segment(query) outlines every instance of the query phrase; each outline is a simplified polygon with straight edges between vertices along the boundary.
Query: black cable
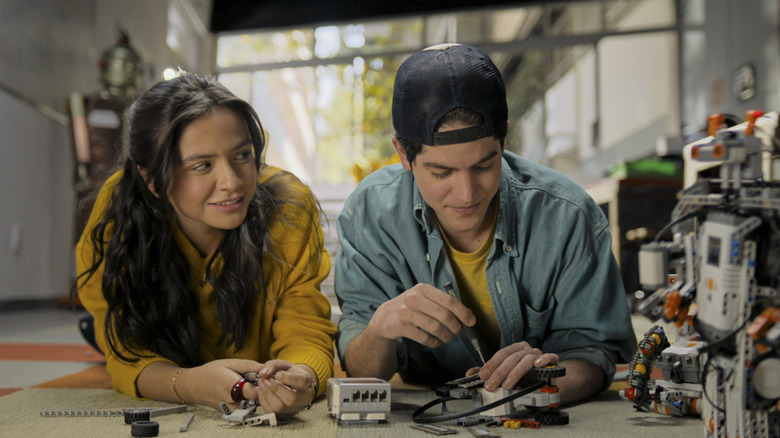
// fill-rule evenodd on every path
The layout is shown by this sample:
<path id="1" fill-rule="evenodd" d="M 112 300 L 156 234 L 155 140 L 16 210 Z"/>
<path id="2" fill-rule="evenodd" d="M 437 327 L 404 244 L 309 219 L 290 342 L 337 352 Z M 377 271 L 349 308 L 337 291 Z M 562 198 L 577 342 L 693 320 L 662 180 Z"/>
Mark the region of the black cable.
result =
<path id="1" fill-rule="evenodd" d="M 703 365 L 701 375 L 702 393 L 713 408 L 721 413 L 725 413 L 725 407 L 717 406 L 710 397 L 706 387 L 707 377 L 710 372 L 710 367 L 714 370 L 727 371 L 722 368 L 716 366 L 712 364 L 712 360 L 715 353 L 724 350 L 730 350 L 724 346 L 733 342 L 735 345 L 734 349 L 736 349 L 736 335 L 743 330 L 750 320 L 746 319 L 740 326 L 718 341 L 711 342 L 704 338 L 705 345 L 699 348 L 699 352 L 707 353 L 707 359 Z M 694 319 L 694 330 L 704 339 L 703 332 L 699 323 L 698 319 Z M 726 381 L 725 377 L 722 383 Z"/>
<path id="2" fill-rule="evenodd" d="M 722 414 L 726 413 L 725 412 L 725 408 L 718 405 L 711 399 L 707 391 L 706 383 L 706 377 L 709 373 L 708 369 L 711 363 L 712 358 L 709 354 L 706 361 L 703 366 L 702 379 L 702 393 L 711 406 Z M 717 368 L 718 369 L 722 370 L 723 369 Z"/>
<path id="3" fill-rule="evenodd" d="M 685 221 L 694 217 L 701 215 L 706 208 L 705 206 L 700 209 L 690 212 L 671 222 L 667 224 L 658 232 L 653 240 L 654 244 L 660 242 L 661 237 L 668 229 Z"/>
<path id="4" fill-rule="evenodd" d="M 457 400 L 457 398 L 451 397 L 442 397 L 432 400 L 432 401 L 421 406 L 412 413 L 412 418 L 414 422 L 419 423 L 430 423 L 448 420 L 449 419 L 456 419 L 461 417 L 465 415 L 458 415 L 452 418 L 446 418 L 438 419 L 438 417 L 442 417 L 444 416 L 449 417 L 449 415 L 436 416 L 432 417 L 418 418 L 418 416 L 435 405 L 449 401 L 453 400 Z M 434 421 L 424 421 L 429 419 L 434 419 Z"/>
<path id="5" fill-rule="evenodd" d="M 396 411 L 405 411 L 416 410 L 420 408 L 420 406 L 416 404 L 411 403 L 395 402 L 391 402 L 391 410 Z"/>
<path id="6" fill-rule="evenodd" d="M 412 414 L 412 420 L 416 423 L 432 423 L 456 419 L 476 414 L 505 404 L 525 395 L 546 385 L 547 381 L 540 381 L 504 398 L 478 408 L 463 412 L 458 412 L 450 414 L 419 418 L 419 415 L 423 413 L 431 407 L 437 404 L 446 402 L 452 400 L 457 400 L 457 398 L 451 397 L 442 397 L 432 401 L 422 406 Z"/>

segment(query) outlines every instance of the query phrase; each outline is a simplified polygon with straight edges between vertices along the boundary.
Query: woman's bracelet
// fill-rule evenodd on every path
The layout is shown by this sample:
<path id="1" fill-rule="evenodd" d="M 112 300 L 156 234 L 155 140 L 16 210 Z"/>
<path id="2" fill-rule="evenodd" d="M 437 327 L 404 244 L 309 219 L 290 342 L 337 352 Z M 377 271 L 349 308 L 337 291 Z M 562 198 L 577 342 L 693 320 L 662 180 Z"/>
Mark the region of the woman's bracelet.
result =
<path id="1" fill-rule="evenodd" d="M 182 404 L 187 404 L 187 403 L 179 393 L 176 387 L 176 380 L 178 376 L 183 370 L 185 368 L 179 368 L 174 375 L 172 379 L 172 384 L 173 390 L 176 396 L 178 397 Z"/>
<path id="2" fill-rule="evenodd" d="M 307 405 L 306 409 L 311 409 L 312 406 L 317 396 L 318 390 L 319 390 L 319 386 L 318 377 L 315 377 L 315 379 L 310 389 L 313 389 L 313 397 L 311 402 Z"/>
<path id="3" fill-rule="evenodd" d="M 245 378 L 242 378 L 236 382 L 233 386 L 231 390 L 231 398 L 234 402 L 239 403 L 246 399 L 243 394 L 243 387 L 247 381 Z"/>

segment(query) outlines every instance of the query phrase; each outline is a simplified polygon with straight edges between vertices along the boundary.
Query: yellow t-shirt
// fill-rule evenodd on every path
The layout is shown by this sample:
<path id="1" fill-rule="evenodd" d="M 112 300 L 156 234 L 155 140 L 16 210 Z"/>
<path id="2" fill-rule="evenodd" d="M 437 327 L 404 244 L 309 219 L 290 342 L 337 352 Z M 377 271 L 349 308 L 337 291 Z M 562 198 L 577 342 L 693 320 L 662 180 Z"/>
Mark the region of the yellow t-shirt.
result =
<path id="1" fill-rule="evenodd" d="M 487 260 L 493 241 L 494 228 L 480 249 L 472 253 L 465 253 L 454 249 L 447 239 L 446 235 L 442 232 L 463 304 L 472 310 L 477 320 L 475 328 L 484 342 L 496 352 L 500 346 L 500 329 L 487 286 L 486 270 Z"/>

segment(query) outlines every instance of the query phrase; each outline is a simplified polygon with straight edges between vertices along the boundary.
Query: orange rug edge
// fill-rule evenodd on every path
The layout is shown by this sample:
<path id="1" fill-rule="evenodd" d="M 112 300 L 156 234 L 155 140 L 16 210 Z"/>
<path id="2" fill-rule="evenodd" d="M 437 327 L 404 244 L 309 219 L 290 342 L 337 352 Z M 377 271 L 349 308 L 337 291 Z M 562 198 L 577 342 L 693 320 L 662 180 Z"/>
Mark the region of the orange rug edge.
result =
<path id="1" fill-rule="evenodd" d="M 24 388 L 0 388 L 0 397 L 3 396 L 11 394 L 18 391 L 22 390 Z"/>
<path id="2" fill-rule="evenodd" d="M 78 372 L 32 386 L 34 388 L 46 388 L 83 389 L 112 389 L 110 377 L 107 372 L 105 364 L 98 364 Z"/>
<path id="3" fill-rule="evenodd" d="M 13 361 L 56 361 L 79 362 L 98 362 L 105 361 L 105 357 L 100 352 L 96 350 L 88 344 L 54 344 L 32 343 L 0 343 L 0 360 Z"/>

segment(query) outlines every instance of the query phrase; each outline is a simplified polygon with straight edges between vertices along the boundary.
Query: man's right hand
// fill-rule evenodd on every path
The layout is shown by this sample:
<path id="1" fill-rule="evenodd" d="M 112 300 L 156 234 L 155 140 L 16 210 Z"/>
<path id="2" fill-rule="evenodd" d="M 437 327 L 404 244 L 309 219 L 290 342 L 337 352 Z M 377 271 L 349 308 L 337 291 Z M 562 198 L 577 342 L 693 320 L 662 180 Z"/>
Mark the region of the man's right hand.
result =
<path id="1" fill-rule="evenodd" d="M 396 340 L 400 338 L 407 338 L 429 347 L 434 348 L 451 341 L 462 329 L 462 324 L 473 326 L 476 322 L 475 314 L 453 296 L 431 285 L 420 283 L 396 297 L 380 305 L 374 314 L 366 330 L 370 335 L 390 340 Z"/>

